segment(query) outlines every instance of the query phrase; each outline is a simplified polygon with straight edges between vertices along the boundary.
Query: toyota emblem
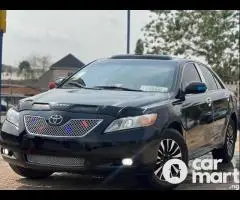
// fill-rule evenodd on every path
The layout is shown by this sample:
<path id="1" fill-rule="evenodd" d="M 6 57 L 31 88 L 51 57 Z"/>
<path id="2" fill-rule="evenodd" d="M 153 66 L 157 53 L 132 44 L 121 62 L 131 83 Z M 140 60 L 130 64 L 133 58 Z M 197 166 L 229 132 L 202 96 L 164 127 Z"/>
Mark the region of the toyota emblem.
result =
<path id="1" fill-rule="evenodd" d="M 52 115 L 51 117 L 50 115 L 49 122 L 50 124 L 54 125 L 58 125 L 62 123 L 63 119 L 64 118 L 60 115 Z"/>

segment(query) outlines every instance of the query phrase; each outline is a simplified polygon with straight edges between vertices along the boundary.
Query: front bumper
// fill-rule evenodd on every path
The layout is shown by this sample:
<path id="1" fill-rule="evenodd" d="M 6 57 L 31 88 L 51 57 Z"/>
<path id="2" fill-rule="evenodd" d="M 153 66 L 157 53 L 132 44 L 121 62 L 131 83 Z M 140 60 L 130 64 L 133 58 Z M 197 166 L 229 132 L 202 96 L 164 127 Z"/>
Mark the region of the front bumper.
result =
<path id="1" fill-rule="evenodd" d="M 153 127 L 149 127 L 146 129 L 136 129 L 120 132 L 122 133 L 105 134 L 99 135 L 96 137 L 92 136 L 80 138 L 73 137 L 69 138 L 65 137 L 63 138 L 36 136 L 26 133 L 25 130 L 18 135 L 14 135 L 8 132 L 8 131 L 12 129 L 11 125 L 5 121 L 0 137 L 0 143 L 1 153 L 4 160 L 11 164 L 34 169 L 43 170 L 47 170 L 55 172 L 74 172 L 95 173 L 124 172 L 133 170 L 137 173 L 144 173 L 152 169 L 157 155 L 158 143 L 159 139 L 156 139 L 157 130 Z M 84 165 L 82 166 L 45 165 L 37 163 L 30 163 L 27 159 L 27 155 L 41 155 L 59 157 L 81 158 L 85 160 Z M 133 162 L 132 166 L 122 166 L 122 158 L 132 158 Z M 12 156 L 8 156 L 4 155 L 2 149 L 7 148 L 11 153 Z"/>

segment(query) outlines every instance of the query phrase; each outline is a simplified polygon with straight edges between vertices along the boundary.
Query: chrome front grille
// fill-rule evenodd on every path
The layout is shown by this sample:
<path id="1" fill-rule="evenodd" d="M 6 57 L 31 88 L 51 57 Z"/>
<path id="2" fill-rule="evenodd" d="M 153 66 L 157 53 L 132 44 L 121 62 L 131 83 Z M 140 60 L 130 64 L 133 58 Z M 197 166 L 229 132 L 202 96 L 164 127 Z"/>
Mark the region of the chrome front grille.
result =
<path id="1" fill-rule="evenodd" d="M 48 124 L 45 118 L 38 116 L 33 116 L 27 115 L 25 116 L 24 117 L 24 121 L 26 129 L 29 134 L 44 136 L 68 137 L 82 137 L 86 135 L 99 125 L 102 121 L 102 119 L 72 119 L 70 120 L 66 123 L 62 125 L 58 126 Z"/>
<path id="2" fill-rule="evenodd" d="M 84 165 L 84 159 L 80 158 L 72 157 L 60 157 L 54 156 L 38 155 L 28 154 L 27 156 L 27 160 L 29 163 L 42 165 L 49 166 L 54 166 L 71 167 L 83 167 Z"/>

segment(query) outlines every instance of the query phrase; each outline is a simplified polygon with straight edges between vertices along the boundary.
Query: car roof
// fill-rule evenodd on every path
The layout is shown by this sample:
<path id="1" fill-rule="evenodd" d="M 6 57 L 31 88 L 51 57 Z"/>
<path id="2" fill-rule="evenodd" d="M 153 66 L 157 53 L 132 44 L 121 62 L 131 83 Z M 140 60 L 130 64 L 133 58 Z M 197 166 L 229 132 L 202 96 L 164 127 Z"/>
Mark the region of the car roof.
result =
<path id="1" fill-rule="evenodd" d="M 168 61 L 166 60 L 178 62 L 180 63 L 183 63 L 191 61 L 194 61 L 192 60 L 186 59 L 173 56 L 167 55 L 162 55 L 146 54 L 142 55 L 128 54 L 123 54 L 119 55 L 115 55 L 109 58 L 112 59 L 140 59 L 147 60 L 145 59 L 154 60 L 161 60 Z"/>

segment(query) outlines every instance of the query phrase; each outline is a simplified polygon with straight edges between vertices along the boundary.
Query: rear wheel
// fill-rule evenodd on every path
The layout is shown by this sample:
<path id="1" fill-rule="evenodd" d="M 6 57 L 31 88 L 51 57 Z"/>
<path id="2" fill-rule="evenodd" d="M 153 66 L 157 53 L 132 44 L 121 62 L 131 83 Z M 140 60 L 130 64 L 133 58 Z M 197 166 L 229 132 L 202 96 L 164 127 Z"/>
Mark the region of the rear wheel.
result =
<path id="1" fill-rule="evenodd" d="M 216 149 L 212 151 L 213 159 L 223 159 L 223 163 L 227 163 L 231 162 L 232 159 L 234 154 L 236 139 L 236 129 L 234 121 L 231 118 L 230 120 L 226 131 L 226 135 L 224 144 L 222 148 L 218 149 Z"/>
<path id="2" fill-rule="evenodd" d="M 165 163 L 169 160 L 174 159 L 178 159 L 183 161 L 186 165 L 187 167 L 188 163 L 188 151 L 187 146 L 183 138 L 179 132 L 177 130 L 173 129 L 167 129 L 165 133 L 160 142 L 159 148 L 157 154 L 157 156 L 153 170 L 148 176 L 139 176 L 138 179 L 139 180 L 150 183 L 151 186 L 157 189 L 163 190 L 167 190 L 172 189 L 178 186 L 178 184 L 172 184 L 166 181 L 163 172 L 163 167 Z"/>
<path id="3" fill-rule="evenodd" d="M 51 176 L 52 172 L 48 171 L 42 171 L 33 169 L 25 168 L 18 166 L 10 164 L 9 164 L 12 170 L 19 175 L 29 179 L 43 179 L 48 177 Z"/>

